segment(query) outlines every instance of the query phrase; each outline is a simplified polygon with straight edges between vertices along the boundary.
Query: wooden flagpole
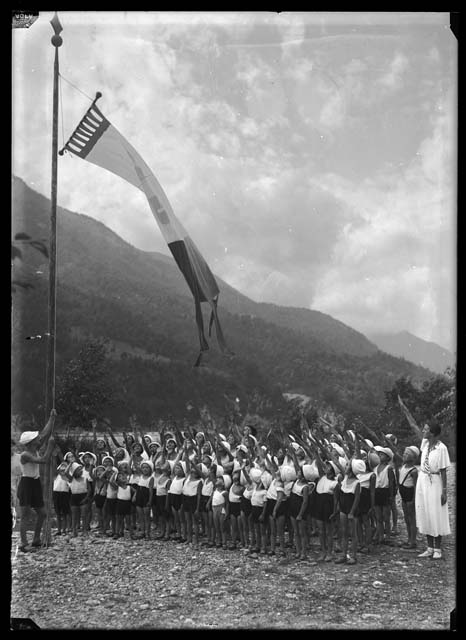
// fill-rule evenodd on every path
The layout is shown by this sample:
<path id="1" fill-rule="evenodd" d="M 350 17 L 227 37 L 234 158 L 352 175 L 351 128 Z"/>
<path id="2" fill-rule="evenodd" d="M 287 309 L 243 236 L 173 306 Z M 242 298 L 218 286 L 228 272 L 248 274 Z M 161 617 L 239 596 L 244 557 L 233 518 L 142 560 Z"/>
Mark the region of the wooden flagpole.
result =
<path id="1" fill-rule="evenodd" d="M 57 193 L 58 149 L 58 101 L 59 61 L 58 50 L 63 41 L 60 35 L 62 28 L 56 12 L 53 18 L 50 22 L 54 31 L 51 42 L 55 49 L 53 81 L 53 111 L 52 134 L 52 161 L 51 184 L 51 205 L 50 228 L 48 314 L 48 346 L 47 353 L 46 376 L 45 421 L 49 418 L 50 412 L 55 406 L 55 367 L 56 345 L 56 279 Z M 46 545 L 50 545 L 51 529 L 50 515 L 52 506 L 52 490 L 53 474 L 52 470 L 54 455 L 46 465 L 44 482 L 45 488 L 45 506 L 47 513 L 44 535 L 44 541 Z"/>

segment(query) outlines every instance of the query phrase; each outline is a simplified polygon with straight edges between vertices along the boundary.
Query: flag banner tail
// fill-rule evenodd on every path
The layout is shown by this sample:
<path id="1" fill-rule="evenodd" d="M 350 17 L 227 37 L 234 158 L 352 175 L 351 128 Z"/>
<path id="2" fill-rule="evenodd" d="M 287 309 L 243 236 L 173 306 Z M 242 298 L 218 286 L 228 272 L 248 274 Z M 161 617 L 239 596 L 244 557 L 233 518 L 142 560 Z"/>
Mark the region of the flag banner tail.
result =
<path id="1" fill-rule="evenodd" d="M 61 151 L 60 155 L 67 151 L 109 171 L 122 178 L 143 192 L 147 199 L 152 213 L 173 256 L 193 295 L 196 307 L 196 320 L 198 327 L 201 352 L 208 350 L 208 345 L 205 337 L 200 303 L 208 302 L 211 306 L 216 329 L 217 342 L 222 352 L 227 349 L 217 313 L 217 304 L 219 289 L 215 278 L 205 260 L 185 229 L 174 213 L 166 195 L 158 181 L 147 164 L 134 148 L 105 117 L 96 105 L 96 101 L 102 94 L 97 93 L 96 98 Z"/>
<path id="2" fill-rule="evenodd" d="M 215 326 L 217 341 L 222 352 L 228 355 L 233 356 L 234 354 L 228 347 L 226 343 L 220 323 L 218 315 L 217 303 L 217 299 L 214 299 L 211 305 L 212 309 L 209 324 L 209 337 L 211 336 L 211 332 L 213 324 L 215 324 Z"/>

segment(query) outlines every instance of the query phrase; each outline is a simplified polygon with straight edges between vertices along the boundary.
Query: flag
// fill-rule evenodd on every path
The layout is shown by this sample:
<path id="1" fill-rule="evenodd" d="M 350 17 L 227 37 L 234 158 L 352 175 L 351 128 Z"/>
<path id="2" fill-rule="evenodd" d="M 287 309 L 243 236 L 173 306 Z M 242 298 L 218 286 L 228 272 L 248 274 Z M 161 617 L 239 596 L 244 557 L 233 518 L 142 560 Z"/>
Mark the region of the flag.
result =
<path id="1" fill-rule="evenodd" d="M 199 336 L 200 350 L 195 366 L 200 365 L 202 353 L 208 350 L 209 346 L 205 337 L 201 302 L 209 303 L 211 310 L 209 325 L 209 337 L 214 323 L 215 325 L 217 341 L 222 352 L 230 353 L 227 348 L 218 316 L 217 306 L 219 294 L 219 289 L 214 276 L 200 252 L 174 213 L 166 195 L 150 168 L 134 148 L 105 117 L 96 105 L 96 101 L 102 95 L 98 92 L 94 101 L 61 151 L 60 156 L 66 150 L 119 176 L 136 187 L 146 195 L 151 211 L 194 298 L 196 318 Z"/>

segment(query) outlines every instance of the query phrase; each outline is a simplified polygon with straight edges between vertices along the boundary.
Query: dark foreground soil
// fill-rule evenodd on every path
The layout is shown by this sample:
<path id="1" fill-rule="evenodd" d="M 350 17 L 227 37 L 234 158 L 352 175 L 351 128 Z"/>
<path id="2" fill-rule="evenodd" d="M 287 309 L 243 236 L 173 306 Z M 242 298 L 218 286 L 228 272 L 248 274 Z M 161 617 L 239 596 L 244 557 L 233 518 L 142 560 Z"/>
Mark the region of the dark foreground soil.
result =
<path id="1" fill-rule="evenodd" d="M 449 471 L 449 505 L 452 534 L 444 539 L 442 560 L 419 559 L 416 554 L 425 549 L 424 541 L 418 536 L 418 551 L 403 550 L 395 546 L 377 546 L 372 554 L 358 556 L 358 564 L 350 566 L 314 562 L 319 550 L 317 538 L 312 538 L 313 551 L 309 562 L 296 562 L 288 549 L 288 559 L 247 555 L 243 552 L 205 549 L 197 552 L 187 545 L 170 542 L 100 538 L 96 536 L 72 538 L 56 537 L 51 547 L 26 554 L 17 551 L 17 532 L 12 535 L 12 565 L 11 618 L 30 618 L 43 629 L 138 629 L 217 628 L 376 629 L 445 630 L 450 628 L 450 614 L 456 605 L 455 511 L 455 470 L 453 466 Z M 404 522 L 400 508 L 399 519 L 401 533 L 394 541 L 405 540 Z"/>

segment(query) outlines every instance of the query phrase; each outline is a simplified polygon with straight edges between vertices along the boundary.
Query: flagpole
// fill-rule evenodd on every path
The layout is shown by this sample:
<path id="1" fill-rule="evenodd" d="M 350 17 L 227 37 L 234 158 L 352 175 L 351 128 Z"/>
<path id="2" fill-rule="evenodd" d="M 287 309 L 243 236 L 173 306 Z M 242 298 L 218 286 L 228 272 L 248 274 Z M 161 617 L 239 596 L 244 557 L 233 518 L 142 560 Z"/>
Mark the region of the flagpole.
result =
<path id="1" fill-rule="evenodd" d="M 58 48 L 62 45 L 62 39 L 60 35 L 62 28 L 56 12 L 53 18 L 50 22 L 54 31 L 51 42 L 55 49 L 53 77 L 53 109 L 52 132 L 52 160 L 51 183 L 51 204 L 50 227 L 48 312 L 48 334 L 46 376 L 45 421 L 47 422 L 51 411 L 55 406 L 55 370 L 56 348 L 56 263 L 57 209 L 57 183 L 58 161 L 58 98 L 59 64 Z M 47 513 L 44 535 L 44 544 L 49 545 L 51 536 L 50 517 L 53 475 L 52 471 L 53 457 L 52 455 L 49 462 L 46 466 L 44 482 L 45 490 L 45 506 Z"/>

